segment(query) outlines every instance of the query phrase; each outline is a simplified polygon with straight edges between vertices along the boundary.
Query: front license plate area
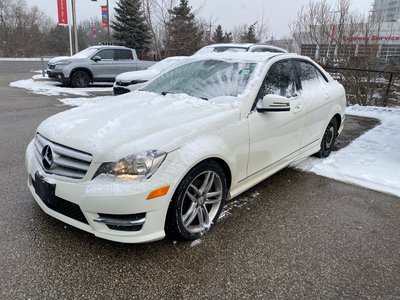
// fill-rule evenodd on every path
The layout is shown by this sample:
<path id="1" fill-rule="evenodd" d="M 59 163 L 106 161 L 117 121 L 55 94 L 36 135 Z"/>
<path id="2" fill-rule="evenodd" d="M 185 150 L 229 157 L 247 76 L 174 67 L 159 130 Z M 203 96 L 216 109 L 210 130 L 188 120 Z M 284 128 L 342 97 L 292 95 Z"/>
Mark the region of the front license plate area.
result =
<path id="1" fill-rule="evenodd" d="M 34 186 L 36 194 L 40 197 L 42 201 L 51 206 L 56 206 L 57 202 L 57 200 L 55 194 L 55 190 L 56 186 L 57 185 L 46 182 L 43 176 L 37 172 L 35 173 Z"/>

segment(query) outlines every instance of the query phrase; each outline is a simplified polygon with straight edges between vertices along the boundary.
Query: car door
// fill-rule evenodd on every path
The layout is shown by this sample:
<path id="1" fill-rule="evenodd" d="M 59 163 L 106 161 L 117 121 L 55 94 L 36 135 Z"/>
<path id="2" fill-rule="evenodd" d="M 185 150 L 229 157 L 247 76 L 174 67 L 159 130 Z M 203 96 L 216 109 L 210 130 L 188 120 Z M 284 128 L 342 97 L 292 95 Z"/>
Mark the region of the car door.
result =
<path id="1" fill-rule="evenodd" d="M 320 143 L 320 140 L 322 133 L 325 129 L 328 115 L 329 115 L 331 107 L 331 98 L 329 94 L 328 81 L 322 73 L 311 62 L 303 60 L 293 60 L 294 66 L 301 85 L 301 95 L 304 101 L 305 122 L 303 135 L 302 137 L 301 146 L 304 147 L 310 146 L 316 143 Z"/>
<path id="2" fill-rule="evenodd" d="M 138 70 L 137 66 L 137 62 L 134 58 L 132 51 L 133 50 L 125 49 L 120 49 L 116 50 L 117 55 L 116 57 L 117 73 L 120 74 L 126 72 L 134 71 Z"/>
<path id="3" fill-rule="evenodd" d="M 250 145 L 248 169 L 248 177 L 258 172 L 278 169 L 296 156 L 299 149 L 304 125 L 303 99 L 298 92 L 298 83 L 295 76 L 292 64 L 290 60 L 284 60 L 275 63 L 270 68 L 265 78 L 256 100 L 259 101 L 265 96 L 270 94 L 282 96 L 288 99 L 290 104 L 290 111 L 259 112 L 255 110 L 249 115 Z"/>
<path id="4" fill-rule="evenodd" d="M 113 81 L 116 76 L 116 70 L 117 72 L 115 61 L 115 49 L 103 49 L 96 53 L 92 58 L 92 66 L 93 74 L 95 81 Z M 101 60 L 94 60 L 98 57 Z"/>

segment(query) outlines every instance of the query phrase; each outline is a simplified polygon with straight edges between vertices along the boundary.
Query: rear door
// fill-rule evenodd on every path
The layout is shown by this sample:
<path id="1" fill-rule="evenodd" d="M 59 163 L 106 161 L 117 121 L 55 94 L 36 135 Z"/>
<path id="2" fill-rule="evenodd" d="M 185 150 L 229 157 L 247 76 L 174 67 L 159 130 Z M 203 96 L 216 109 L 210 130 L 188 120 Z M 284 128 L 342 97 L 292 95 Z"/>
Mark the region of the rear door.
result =
<path id="1" fill-rule="evenodd" d="M 95 56 L 98 56 L 102 59 L 96 62 L 92 59 L 91 63 L 94 77 L 95 81 L 114 81 L 116 76 L 117 68 L 115 62 L 115 49 L 103 49 L 96 53 Z"/>
<path id="2" fill-rule="evenodd" d="M 330 96 L 328 87 L 329 83 L 323 74 L 318 69 L 315 65 L 308 61 L 304 60 L 294 60 L 294 65 L 301 84 L 301 89 L 300 93 L 304 100 L 305 124 L 301 145 L 302 147 L 306 147 L 316 143 L 320 143 L 320 139 L 325 128 L 327 120 L 326 120 L 330 112 L 332 100 Z"/>
<path id="3" fill-rule="evenodd" d="M 298 85 L 292 64 L 290 60 L 284 60 L 275 63 L 270 68 L 265 78 L 256 100 L 257 102 L 266 95 L 273 94 L 285 97 L 290 100 L 290 111 L 260 112 L 255 111 L 249 115 L 250 141 L 250 148 L 248 170 L 248 177 L 258 172 L 278 169 L 296 156 L 299 149 L 304 125 L 303 99 L 298 92 Z"/>
<path id="4" fill-rule="evenodd" d="M 134 58 L 134 56 L 132 52 L 132 50 L 126 49 L 119 49 L 117 50 L 116 51 L 116 57 L 117 73 L 120 74 L 125 72 L 134 71 L 138 70 L 137 66 L 137 62 Z"/>

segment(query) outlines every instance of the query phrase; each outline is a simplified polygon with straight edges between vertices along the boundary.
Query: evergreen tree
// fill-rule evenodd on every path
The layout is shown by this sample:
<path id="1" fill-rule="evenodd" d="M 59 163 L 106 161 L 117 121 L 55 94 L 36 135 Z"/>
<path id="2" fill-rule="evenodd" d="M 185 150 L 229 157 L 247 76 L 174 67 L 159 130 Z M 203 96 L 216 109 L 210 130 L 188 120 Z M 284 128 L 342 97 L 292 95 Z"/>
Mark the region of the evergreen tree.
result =
<path id="1" fill-rule="evenodd" d="M 226 31 L 224 32 L 223 32 L 221 24 L 220 26 L 219 24 L 213 34 L 213 38 L 212 38 L 215 43 L 231 43 L 233 39 L 232 37 L 232 33 L 231 32 L 227 33 Z"/>
<path id="2" fill-rule="evenodd" d="M 221 24 L 220 26 L 219 24 L 214 32 L 212 38 L 215 43 L 224 43 L 225 41 L 225 37 L 222 28 Z"/>
<path id="3" fill-rule="evenodd" d="M 203 32 L 202 28 L 196 23 L 195 14 L 191 12 L 191 8 L 188 4 L 188 0 L 180 0 L 180 4 L 169 11 L 170 15 L 170 19 L 166 25 L 167 32 L 165 41 L 167 54 L 170 56 L 173 55 L 191 55 L 201 47 Z"/>
<path id="4" fill-rule="evenodd" d="M 135 49 L 139 53 L 145 52 L 149 49 L 148 47 L 151 41 L 151 36 L 150 31 L 145 19 L 141 6 L 141 0 L 121 0 L 117 3 L 115 18 L 116 20 L 112 22 L 111 26 L 114 31 L 113 35 L 116 41 L 120 44 Z"/>
<path id="5" fill-rule="evenodd" d="M 230 31 L 229 33 L 225 32 L 224 37 L 224 43 L 232 43 L 233 39 L 232 34 Z"/>
<path id="6" fill-rule="evenodd" d="M 247 32 L 241 36 L 241 42 L 246 43 L 257 43 L 258 41 L 256 34 L 256 27 L 255 29 L 256 23 L 255 23 L 250 26 L 249 27 Z"/>

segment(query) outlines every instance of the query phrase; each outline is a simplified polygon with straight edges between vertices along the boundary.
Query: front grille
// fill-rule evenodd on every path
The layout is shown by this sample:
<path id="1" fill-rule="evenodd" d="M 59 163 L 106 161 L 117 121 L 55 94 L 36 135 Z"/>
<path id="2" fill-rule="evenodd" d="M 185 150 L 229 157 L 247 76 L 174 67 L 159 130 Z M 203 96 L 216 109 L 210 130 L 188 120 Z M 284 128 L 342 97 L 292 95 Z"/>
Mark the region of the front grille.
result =
<path id="1" fill-rule="evenodd" d="M 113 91 L 115 95 L 119 95 L 123 94 L 131 92 L 130 91 L 130 90 L 125 88 L 119 87 L 115 87 L 114 86 Z"/>
<path id="2" fill-rule="evenodd" d="M 38 162 L 46 173 L 77 179 L 82 179 L 86 174 L 92 160 L 92 155 L 72 148 L 55 143 L 45 138 L 41 134 L 37 133 L 34 141 L 35 147 L 35 155 Z"/>
<path id="3" fill-rule="evenodd" d="M 131 83 L 129 82 L 116 81 L 116 85 L 120 86 L 124 86 L 125 87 L 131 85 Z"/>
<path id="4" fill-rule="evenodd" d="M 55 204 L 51 204 L 41 199 L 44 204 L 49 208 L 55 211 L 68 217 L 83 223 L 88 224 L 88 222 L 80 208 L 77 204 L 70 202 L 59 197 L 55 196 Z M 37 188 L 36 183 L 33 178 L 31 178 L 32 184 L 36 192 Z"/>

